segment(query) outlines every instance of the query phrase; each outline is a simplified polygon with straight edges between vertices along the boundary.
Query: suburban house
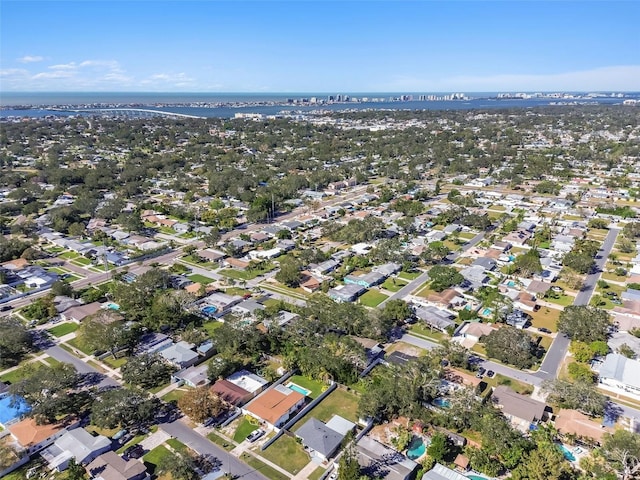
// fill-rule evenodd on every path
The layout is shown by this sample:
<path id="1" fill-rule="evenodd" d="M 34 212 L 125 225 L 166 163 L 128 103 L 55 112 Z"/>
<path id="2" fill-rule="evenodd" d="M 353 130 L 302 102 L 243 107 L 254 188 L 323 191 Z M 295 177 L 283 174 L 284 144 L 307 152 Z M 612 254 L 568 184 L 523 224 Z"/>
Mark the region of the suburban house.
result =
<path id="1" fill-rule="evenodd" d="M 432 469 L 424 473 L 421 480 L 468 480 L 468 477 L 457 472 L 449 468 L 438 463 L 436 463 Z"/>
<path id="2" fill-rule="evenodd" d="M 264 305 L 256 301 L 251 299 L 247 299 L 235 305 L 231 309 L 231 311 L 236 314 L 243 317 L 255 317 L 256 311 L 265 309 Z"/>
<path id="3" fill-rule="evenodd" d="M 329 290 L 328 295 L 329 297 L 338 302 L 353 302 L 361 295 L 367 290 L 363 287 L 356 284 L 347 284 L 340 286 L 336 287 Z"/>
<path id="4" fill-rule="evenodd" d="M 208 365 L 205 363 L 200 365 L 188 367 L 172 374 L 172 382 L 181 382 L 186 385 L 195 388 L 209 384 L 208 371 Z"/>
<path id="5" fill-rule="evenodd" d="M 312 458 L 317 458 L 323 462 L 335 454 L 347 434 L 355 428 L 355 424 L 335 414 L 326 424 L 315 418 L 311 418 L 300 427 L 296 432 L 296 436 L 300 438 L 304 447 L 308 452 Z"/>
<path id="6" fill-rule="evenodd" d="M 94 436 L 83 428 L 76 428 L 65 433 L 55 441 L 52 445 L 41 451 L 41 455 L 48 464 L 49 468 L 60 472 L 66 470 L 72 457 L 78 464 L 87 464 L 103 453 L 111 450 L 111 440 L 103 435 Z"/>
<path id="7" fill-rule="evenodd" d="M 149 477 L 144 463 L 136 460 L 125 460 L 112 450 L 99 456 L 87 466 L 87 470 L 92 479 L 99 480 L 143 480 Z"/>
<path id="8" fill-rule="evenodd" d="M 592 439 L 598 444 L 602 444 L 603 438 L 605 433 L 613 433 L 613 429 L 609 427 L 605 427 L 601 424 L 593 421 L 586 415 L 576 410 L 562 409 L 555 415 L 554 425 L 558 432 L 563 435 L 569 434 Z"/>
<path id="9" fill-rule="evenodd" d="M 383 465 L 386 472 L 384 480 L 408 480 L 412 479 L 418 466 L 417 463 L 398 452 L 383 445 L 370 437 L 365 435 L 356 443 L 356 451 L 358 462 L 361 467 L 363 474 L 372 477 L 377 476 L 381 465 Z"/>
<path id="10" fill-rule="evenodd" d="M 448 328 L 455 327 L 455 316 L 446 310 L 442 310 L 434 306 L 429 305 L 427 306 L 418 306 L 414 307 L 414 313 L 417 318 L 425 322 L 431 327 L 441 331 L 446 331 Z"/>
<path id="11" fill-rule="evenodd" d="M 508 313 L 505 319 L 506 324 L 519 329 L 524 329 L 529 322 L 529 318 L 523 311 L 518 309 L 514 309 L 513 311 Z"/>
<path id="12" fill-rule="evenodd" d="M 241 370 L 231 375 L 225 379 L 221 379 L 215 382 L 212 387 L 212 391 L 218 394 L 224 400 L 236 406 L 243 405 L 256 396 L 265 389 L 269 382 L 263 378 L 246 370 Z"/>
<path id="13" fill-rule="evenodd" d="M 333 259 L 330 259 L 318 264 L 313 264 L 309 265 L 309 270 L 313 273 L 320 276 L 325 275 L 335 270 L 341 263 Z"/>
<path id="14" fill-rule="evenodd" d="M 615 392 L 640 398 L 640 361 L 628 358 L 618 353 L 611 353 L 606 356 L 604 363 L 600 367 L 598 372 L 599 378 L 599 385 L 603 388 Z"/>
<path id="15" fill-rule="evenodd" d="M 451 308 L 463 305 L 467 302 L 466 301 L 463 296 L 454 289 L 450 288 L 438 293 L 436 292 L 428 295 L 427 301 L 437 306 L 440 306 L 446 308 Z"/>
<path id="16" fill-rule="evenodd" d="M 359 285 L 365 288 L 369 288 L 373 286 L 377 285 L 383 282 L 387 277 L 382 273 L 373 271 L 357 276 L 349 275 L 345 276 L 343 280 L 345 284 Z"/>
<path id="17" fill-rule="evenodd" d="M 283 425 L 295 412 L 304 405 L 306 397 L 302 394 L 298 392 L 281 385 L 276 385 L 275 387 L 268 390 L 256 398 L 244 407 L 244 412 L 267 424 L 272 428 L 277 429 Z"/>
<path id="18" fill-rule="evenodd" d="M 471 322 L 465 322 L 458 330 L 455 338 L 460 338 L 462 343 L 469 348 L 479 341 L 483 337 L 496 330 L 496 328 L 489 323 Z M 473 342 L 468 345 L 466 341 Z"/>
<path id="19" fill-rule="evenodd" d="M 484 267 L 477 265 L 462 269 L 460 272 L 466 281 L 465 283 L 470 287 L 475 290 L 486 284 L 490 281 L 490 277 L 485 273 L 486 271 Z"/>
<path id="20" fill-rule="evenodd" d="M 535 400 L 528 396 L 518 394 L 508 387 L 504 386 L 499 386 L 494 388 L 491 398 L 493 402 L 502 412 L 505 417 L 508 418 L 515 427 L 523 431 L 529 431 L 530 426 L 546 419 L 546 403 Z"/>
<path id="21" fill-rule="evenodd" d="M 199 356 L 193 349 L 194 345 L 183 341 L 172 344 L 158 352 L 165 360 L 177 367 L 183 369 L 192 366 L 199 360 Z"/>
<path id="22" fill-rule="evenodd" d="M 60 314 L 63 321 L 71 321 L 79 323 L 87 317 L 96 313 L 101 310 L 101 304 L 98 302 L 91 302 L 93 303 L 84 304 L 69 308 Z"/>
<path id="23" fill-rule="evenodd" d="M 20 421 L 12 424 L 8 428 L 10 433 L 16 441 L 18 445 L 30 455 L 37 453 L 52 444 L 55 440 L 63 435 L 68 431 L 76 427 L 79 423 L 77 419 L 51 424 L 46 424 L 38 425 L 33 418 L 28 417 Z"/>

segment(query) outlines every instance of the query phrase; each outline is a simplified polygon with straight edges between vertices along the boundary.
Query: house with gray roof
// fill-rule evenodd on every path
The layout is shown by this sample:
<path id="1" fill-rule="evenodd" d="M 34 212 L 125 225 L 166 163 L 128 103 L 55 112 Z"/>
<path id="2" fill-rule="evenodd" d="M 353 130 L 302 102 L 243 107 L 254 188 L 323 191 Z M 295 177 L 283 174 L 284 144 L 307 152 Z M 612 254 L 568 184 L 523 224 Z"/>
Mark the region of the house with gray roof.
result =
<path id="1" fill-rule="evenodd" d="M 198 360 L 199 356 L 193 349 L 193 345 L 183 341 L 171 344 L 158 352 L 165 360 L 179 368 L 186 368 L 195 364 Z"/>
<path id="2" fill-rule="evenodd" d="M 475 266 L 480 266 L 486 270 L 487 271 L 492 271 L 496 268 L 497 264 L 496 260 L 486 257 L 479 257 L 470 265 Z"/>
<path id="3" fill-rule="evenodd" d="M 380 273 L 388 277 L 396 273 L 401 270 L 401 265 L 397 263 L 392 263 L 388 263 L 374 267 L 373 266 L 373 271 Z"/>
<path id="4" fill-rule="evenodd" d="M 130 460 L 126 461 L 115 452 L 110 451 L 99 456 L 88 465 L 87 470 L 93 480 L 142 480 L 149 477 L 144 463 L 136 460 Z"/>
<path id="5" fill-rule="evenodd" d="M 359 465 L 363 474 L 369 477 L 374 477 L 386 480 L 407 480 L 412 479 L 418 466 L 415 461 L 411 460 L 402 454 L 394 450 L 383 445 L 370 437 L 365 435 L 356 443 L 356 452 Z"/>
<path id="6" fill-rule="evenodd" d="M 430 306 L 418 306 L 414 307 L 414 313 L 417 318 L 423 321 L 432 327 L 440 331 L 444 331 L 456 325 L 454 315 L 445 310 L 442 310 L 434 306 L 428 305 Z"/>
<path id="7" fill-rule="evenodd" d="M 422 476 L 422 480 L 467 480 L 469 478 L 453 470 L 438 463 L 431 469 Z"/>
<path id="8" fill-rule="evenodd" d="M 360 285 L 354 284 L 346 284 L 330 289 L 328 293 L 329 297 L 338 302 L 353 302 L 361 295 L 367 290 Z"/>
<path id="9" fill-rule="evenodd" d="M 111 440 L 103 435 L 94 436 L 83 428 L 78 428 L 68 431 L 56 440 L 52 445 L 41 451 L 41 455 L 47 462 L 50 469 L 60 472 L 66 470 L 72 457 L 78 464 L 87 464 L 103 453 L 111 450 Z"/>
<path id="10" fill-rule="evenodd" d="M 345 276 L 343 280 L 345 284 L 352 284 L 359 285 L 363 287 L 368 288 L 377 285 L 381 283 L 385 280 L 387 276 L 379 272 L 373 271 L 357 276 L 349 275 Z"/>
<path id="11" fill-rule="evenodd" d="M 296 431 L 296 436 L 301 439 L 303 445 L 313 459 L 315 457 L 322 461 L 325 461 L 336 453 L 346 435 L 347 432 L 339 432 L 329 427 L 330 426 L 315 418 L 311 418 Z M 351 424 L 351 429 L 355 428 L 355 424 L 342 419 Z"/>
<path id="12" fill-rule="evenodd" d="M 598 373 L 600 386 L 608 390 L 632 396 L 640 399 L 640 361 L 628 358 L 623 355 L 616 353 L 612 353 L 607 355 L 604 362 L 600 367 Z"/>
<path id="13" fill-rule="evenodd" d="M 485 272 L 486 271 L 484 267 L 477 265 L 476 266 L 472 266 L 462 269 L 460 272 L 471 288 L 476 289 L 488 283 L 490 279 Z"/>
<path id="14" fill-rule="evenodd" d="M 502 412 L 505 417 L 510 420 L 513 425 L 523 431 L 529 431 L 530 425 L 535 424 L 546 419 L 546 403 L 535 400 L 528 396 L 519 394 L 506 386 L 499 386 L 494 388 L 491 398 L 493 402 Z"/>

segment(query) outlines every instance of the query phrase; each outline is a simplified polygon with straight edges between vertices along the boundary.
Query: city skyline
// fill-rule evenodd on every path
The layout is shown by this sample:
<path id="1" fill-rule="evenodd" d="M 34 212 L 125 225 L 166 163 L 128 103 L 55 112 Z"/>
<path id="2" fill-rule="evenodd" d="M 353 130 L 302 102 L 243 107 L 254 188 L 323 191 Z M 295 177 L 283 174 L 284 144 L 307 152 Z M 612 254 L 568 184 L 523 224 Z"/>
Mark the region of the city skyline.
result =
<path id="1" fill-rule="evenodd" d="M 0 23 L 0 91 L 221 92 L 435 92 L 458 91 L 474 92 L 501 91 L 640 91 L 640 37 L 634 24 L 640 13 L 640 5 L 635 2 L 387 2 L 271 2 L 181 2 L 127 1 L 103 2 L 17 1 L 3 1 Z"/>

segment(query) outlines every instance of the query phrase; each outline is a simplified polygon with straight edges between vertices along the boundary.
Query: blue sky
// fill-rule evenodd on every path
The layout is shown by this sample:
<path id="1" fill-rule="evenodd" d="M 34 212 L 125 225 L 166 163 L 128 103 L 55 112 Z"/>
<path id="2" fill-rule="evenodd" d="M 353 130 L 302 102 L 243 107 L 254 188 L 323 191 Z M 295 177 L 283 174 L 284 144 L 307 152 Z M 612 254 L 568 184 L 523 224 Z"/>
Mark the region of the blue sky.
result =
<path id="1" fill-rule="evenodd" d="M 600 90 L 640 91 L 640 1 L 497 1 L 321 1 L 178 1 L 126 0 L 68 2 L 56 1 L 2 0 L 0 15 L 0 91 L 114 91 L 215 92 L 398 92 Z"/>

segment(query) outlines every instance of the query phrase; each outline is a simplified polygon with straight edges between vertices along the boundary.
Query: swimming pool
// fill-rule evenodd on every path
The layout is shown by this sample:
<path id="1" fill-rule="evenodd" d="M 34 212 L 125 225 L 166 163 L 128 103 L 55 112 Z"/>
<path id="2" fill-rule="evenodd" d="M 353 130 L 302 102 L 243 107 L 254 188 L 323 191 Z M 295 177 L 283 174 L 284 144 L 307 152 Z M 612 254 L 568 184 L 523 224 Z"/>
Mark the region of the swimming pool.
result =
<path id="1" fill-rule="evenodd" d="M 481 476 L 473 474 L 467 474 L 466 477 L 473 480 L 488 480 L 488 478 L 486 477 Z"/>
<path id="2" fill-rule="evenodd" d="M 411 441 L 408 447 L 407 453 L 407 457 L 412 460 L 415 460 L 421 457 L 426 452 L 426 447 L 421 437 L 414 436 Z"/>
<path id="3" fill-rule="evenodd" d="M 481 315 L 488 316 L 492 314 L 492 310 L 489 308 L 484 308 Z"/>
<path id="4" fill-rule="evenodd" d="M 507 286 L 512 287 L 516 286 L 515 285 L 515 281 L 511 280 L 510 279 L 507 283 Z"/>
<path id="5" fill-rule="evenodd" d="M 204 306 L 201 311 L 206 315 L 214 315 L 217 311 L 217 307 L 213 306 Z"/>
<path id="6" fill-rule="evenodd" d="M 0 397 L 0 423 L 5 424 L 15 419 L 18 419 L 31 411 L 31 407 L 27 403 L 22 397 L 13 397 L 8 394 Z M 13 405 L 11 400 L 15 400 Z"/>
<path id="7" fill-rule="evenodd" d="M 118 304 L 111 302 L 110 302 L 106 304 L 106 308 L 111 309 L 109 310 L 114 310 L 116 311 L 120 309 L 120 307 Z"/>
<path id="8" fill-rule="evenodd" d="M 441 408 L 450 408 L 450 402 L 449 400 L 444 398 L 438 397 L 433 400 L 432 403 L 434 405 Z"/>
<path id="9" fill-rule="evenodd" d="M 571 450 L 568 449 L 565 445 L 561 444 L 559 446 L 565 458 L 571 462 L 575 462 L 576 458 Z"/>
<path id="10" fill-rule="evenodd" d="M 305 396 L 309 396 L 311 393 L 311 391 L 300 386 L 292 382 L 288 382 L 285 386 L 290 389 L 299 393 L 300 393 Z"/>

